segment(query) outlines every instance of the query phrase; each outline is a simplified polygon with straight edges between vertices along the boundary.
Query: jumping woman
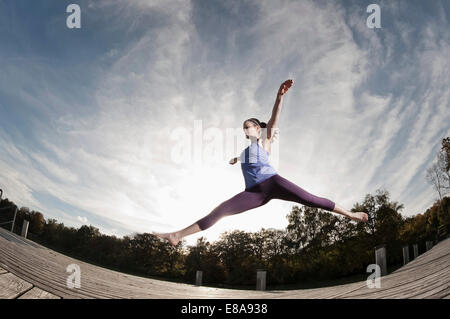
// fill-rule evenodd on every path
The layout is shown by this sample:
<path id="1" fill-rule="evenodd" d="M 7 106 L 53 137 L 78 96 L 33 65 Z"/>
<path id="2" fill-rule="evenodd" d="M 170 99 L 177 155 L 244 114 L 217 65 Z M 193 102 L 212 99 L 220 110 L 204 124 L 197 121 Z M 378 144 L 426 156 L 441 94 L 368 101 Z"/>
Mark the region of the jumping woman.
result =
<path id="1" fill-rule="evenodd" d="M 369 216 L 363 212 L 349 212 L 328 199 L 316 196 L 309 193 L 300 187 L 279 175 L 269 162 L 268 158 L 273 140 L 275 129 L 277 125 L 282 105 L 283 96 L 293 84 L 293 80 L 286 80 L 279 88 L 271 117 L 267 124 L 255 118 L 247 119 L 242 125 L 247 139 L 251 139 L 251 144 L 241 153 L 240 158 L 235 157 L 228 162 L 233 165 L 240 161 L 245 181 L 245 190 L 220 204 L 206 216 L 184 229 L 170 233 L 153 233 L 159 237 L 167 240 L 174 246 L 184 237 L 204 230 L 210 227 L 223 217 L 240 213 L 264 205 L 272 199 L 278 199 L 300 203 L 307 206 L 319 208 L 340 214 L 356 221 L 367 222 Z M 265 135 L 261 130 L 266 129 Z"/>

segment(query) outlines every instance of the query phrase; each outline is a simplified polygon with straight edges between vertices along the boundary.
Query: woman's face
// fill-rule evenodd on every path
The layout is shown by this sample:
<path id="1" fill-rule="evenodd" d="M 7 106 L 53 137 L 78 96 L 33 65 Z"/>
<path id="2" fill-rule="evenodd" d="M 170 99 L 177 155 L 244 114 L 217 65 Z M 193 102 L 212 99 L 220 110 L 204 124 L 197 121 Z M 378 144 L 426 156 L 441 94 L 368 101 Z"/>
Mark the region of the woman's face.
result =
<path id="1" fill-rule="evenodd" d="M 243 126 L 244 132 L 246 136 L 247 139 L 251 137 L 259 138 L 260 133 L 260 129 L 259 126 L 250 121 L 246 121 Z"/>

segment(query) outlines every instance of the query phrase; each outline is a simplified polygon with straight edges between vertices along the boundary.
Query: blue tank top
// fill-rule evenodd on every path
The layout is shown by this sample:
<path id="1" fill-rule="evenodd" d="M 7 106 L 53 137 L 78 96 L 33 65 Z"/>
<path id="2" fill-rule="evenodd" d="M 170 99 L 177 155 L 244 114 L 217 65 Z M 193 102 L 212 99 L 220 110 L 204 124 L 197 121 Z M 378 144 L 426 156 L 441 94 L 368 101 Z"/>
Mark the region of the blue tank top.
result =
<path id="1" fill-rule="evenodd" d="M 268 154 L 265 149 L 260 146 L 257 142 L 254 142 L 242 152 L 240 158 L 242 171 L 244 176 L 246 188 L 247 189 L 252 187 L 271 177 L 272 176 L 277 174 L 276 170 L 270 165 L 269 161 Z"/>

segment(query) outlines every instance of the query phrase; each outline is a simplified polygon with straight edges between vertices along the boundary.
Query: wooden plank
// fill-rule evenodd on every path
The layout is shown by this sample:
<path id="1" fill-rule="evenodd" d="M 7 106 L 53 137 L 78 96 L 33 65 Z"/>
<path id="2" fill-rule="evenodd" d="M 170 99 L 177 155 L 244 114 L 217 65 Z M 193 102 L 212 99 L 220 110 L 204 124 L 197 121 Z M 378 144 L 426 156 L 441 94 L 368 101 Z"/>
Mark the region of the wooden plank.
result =
<path id="1" fill-rule="evenodd" d="M 432 277 L 434 278 L 429 278 L 430 280 L 422 282 L 422 284 L 410 289 L 407 293 L 410 298 L 427 298 L 430 296 L 438 294 L 443 291 L 449 287 L 450 277 L 450 273 L 449 269 L 450 267 L 450 263 L 449 266 L 443 271 L 439 273 L 439 275 Z"/>
<path id="2" fill-rule="evenodd" d="M 57 296 L 43 290 L 36 287 L 35 287 L 30 290 L 18 298 L 19 299 L 61 299 L 61 297 Z"/>
<path id="3" fill-rule="evenodd" d="M 140 296 L 160 298 L 170 297 L 177 298 L 185 298 L 190 295 L 189 291 L 192 289 L 191 285 L 185 284 L 172 283 L 159 280 L 150 279 L 128 275 L 79 262 L 83 268 L 82 273 L 85 274 L 88 272 L 88 277 L 99 278 L 106 274 L 110 275 L 113 274 L 120 276 L 120 278 L 111 278 L 111 276 L 103 279 L 111 284 L 107 289 L 116 292 L 118 284 L 119 285 L 127 289 L 127 295 L 124 295 L 122 291 L 120 295 L 122 297 L 133 297 Z M 240 298 L 246 298 L 250 294 L 256 297 L 262 297 L 269 298 L 270 296 L 277 297 L 281 297 L 275 293 L 260 295 L 262 294 L 255 295 L 253 291 L 232 290 L 226 289 L 217 294 L 217 298 L 232 298 L 236 297 L 236 292 L 239 292 Z M 98 272 L 91 273 L 91 268 L 95 268 Z M 201 296 L 206 298 L 211 297 L 206 294 Z M 123 284 L 123 278 L 129 279 Z M 198 290 L 194 291 L 194 293 L 200 295 Z M 38 257 L 46 259 L 45 256 L 40 256 L 40 253 Z M 82 265 L 87 265 L 87 269 Z M 139 282 L 135 283 L 135 282 L 137 278 Z M 184 287 L 189 287 L 189 289 L 184 289 Z M 225 291 L 228 296 L 224 296 Z M 17 256 L 12 256 L 9 258 L 13 258 Z M 129 282 L 131 278 L 133 282 Z M 68 257 L 61 255 L 63 257 L 68 258 Z M 57 254 L 53 252 L 52 255 Z"/>
<path id="4" fill-rule="evenodd" d="M 62 270 L 60 274 L 55 274 L 53 270 L 49 270 L 44 268 L 40 268 L 21 260 L 15 258 L 18 256 L 8 255 L 8 261 L 13 263 L 9 268 L 10 272 L 28 281 L 42 289 L 64 298 L 76 299 L 81 298 L 100 298 L 95 295 L 93 295 L 82 293 L 77 289 L 69 289 L 66 284 L 67 273 L 64 278 L 61 276 Z M 4 251 L 0 253 L 6 253 Z"/>
<path id="5" fill-rule="evenodd" d="M 165 284 L 160 287 L 150 286 L 154 289 L 142 289 L 139 284 L 131 285 L 128 283 L 117 283 L 117 278 L 109 278 L 106 280 L 99 280 L 97 272 L 93 273 L 88 269 L 94 266 L 77 261 L 82 269 L 82 285 L 81 289 L 69 289 L 66 285 L 66 280 L 69 274 L 65 272 L 65 267 L 60 265 L 55 265 L 50 263 L 50 267 L 46 264 L 36 264 L 37 259 L 42 256 L 36 256 L 35 260 L 20 260 L 26 253 L 18 253 L 17 248 L 14 251 L 7 254 L 7 249 L 0 253 L 6 255 L 8 262 L 15 264 L 15 268 L 10 267 L 10 271 L 15 273 L 28 280 L 37 286 L 45 290 L 61 296 L 61 292 L 65 294 L 70 294 L 72 298 L 133 298 L 137 295 L 141 296 L 146 292 L 146 297 L 158 298 L 158 294 L 165 294 L 173 288 L 167 289 L 165 281 L 157 281 Z M 183 287 L 183 284 L 170 283 L 176 287 Z M 187 296 L 183 290 L 179 295 Z M 112 273 L 112 271 L 106 270 L 102 271 L 106 273 Z M 123 291 L 123 286 L 127 288 L 126 292 Z M 51 289 L 57 289 L 56 293 Z M 74 262 L 72 259 L 68 264 Z M 137 294 L 136 290 L 142 292 Z M 117 285 L 122 285 L 122 287 L 118 287 Z M 68 296 L 61 297 L 68 298 Z M 57 271 L 58 267 L 60 271 Z M 151 279 L 146 280 L 151 281 Z"/>
<path id="6" fill-rule="evenodd" d="M 387 278 L 381 278 L 381 288 L 370 289 L 365 287 L 356 293 L 346 295 L 345 298 L 393 298 L 397 296 L 405 298 L 423 290 L 428 286 L 430 286 L 436 283 L 441 285 L 443 277 L 450 275 L 450 263 L 448 260 L 446 263 L 442 263 L 439 267 L 432 264 L 428 265 L 429 268 L 420 272 L 410 273 L 408 275 L 401 278 L 396 278 L 396 280 L 386 280 Z"/>
<path id="7" fill-rule="evenodd" d="M 166 289 L 163 289 L 166 291 L 162 291 L 160 292 L 164 293 L 168 295 L 168 290 L 167 292 L 168 289 L 166 288 L 171 288 L 169 287 L 165 287 Z M 176 283 L 175 285 L 177 285 Z M 112 286 L 111 288 L 113 288 Z M 178 283 L 178 285 L 179 285 L 179 284 Z"/>
<path id="8" fill-rule="evenodd" d="M 435 294 L 438 294 L 446 288 L 441 281 L 437 280 L 432 281 L 422 281 L 422 283 L 414 287 L 410 287 L 406 286 L 403 291 L 399 291 L 393 292 L 389 295 L 382 296 L 384 298 L 399 298 L 403 299 L 407 298 L 416 299 L 423 299 Z M 450 278 L 450 274 L 447 273 L 446 277 L 442 279 L 444 282 Z"/>
<path id="9" fill-rule="evenodd" d="M 0 237 L 2 237 L 8 240 L 8 241 L 18 243 L 24 245 L 32 246 L 36 248 L 39 248 L 44 247 L 30 240 L 20 236 L 14 233 L 8 231 L 0 227 Z"/>
<path id="10" fill-rule="evenodd" d="M 1 274 L 8 272 L 4 269 L 0 267 L 0 274 Z"/>
<path id="11" fill-rule="evenodd" d="M 445 269 L 446 267 L 450 265 L 450 258 L 436 258 L 430 261 L 426 264 L 422 265 L 422 267 L 418 268 L 408 269 L 410 270 L 394 273 L 387 276 L 381 277 L 381 280 L 387 282 L 390 286 L 394 286 L 398 283 L 404 283 L 406 279 L 406 281 L 416 280 L 419 277 L 423 277 L 436 272 L 441 269 Z"/>
<path id="12" fill-rule="evenodd" d="M 32 288 L 32 284 L 29 283 L 14 275 L 10 273 L 0 274 L 0 299 L 14 299 Z"/>
<path id="13" fill-rule="evenodd" d="M 32 272 L 36 272 L 36 276 L 48 276 L 47 279 L 51 280 L 56 281 L 63 286 L 66 287 L 66 280 L 69 275 L 66 271 L 66 267 L 62 264 L 54 263 L 50 260 L 46 259 L 46 256 L 31 256 L 36 258 L 28 259 L 21 259 L 27 254 L 14 251 L 14 253 L 10 252 L 4 252 L 8 260 L 13 262 L 13 264 L 16 264 L 16 270 L 26 270 Z M 83 267 L 81 264 L 91 267 L 91 265 L 75 261 Z M 74 263 L 71 259 L 67 264 Z M 44 257 L 39 259 L 38 257 Z M 10 269 L 13 271 L 13 268 Z"/>
<path id="14" fill-rule="evenodd" d="M 450 258 L 450 252 L 445 252 L 441 254 L 436 256 L 437 255 L 430 255 L 426 260 L 418 261 L 417 262 L 413 261 L 394 272 L 391 274 L 399 274 L 411 271 L 417 271 L 417 270 L 427 266 L 429 264 L 433 262 L 440 262 L 438 261 L 444 262 Z"/>
<path id="15" fill-rule="evenodd" d="M 9 241 L 0 235 L 0 264 L 7 273 L 0 276 L 10 273 L 35 287 L 24 293 L 23 297 L 38 295 L 45 293 L 58 297 L 69 298 L 168 298 L 172 299 L 195 298 L 234 298 L 239 299 L 292 298 L 410 298 L 416 296 L 423 298 L 445 298 L 448 294 L 445 285 L 450 279 L 450 240 L 443 241 L 399 270 L 381 278 L 383 290 L 367 289 L 365 281 L 330 287 L 310 289 L 266 291 L 259 291 L 197 287 L 193 284 L 177 283 L 126 274 L 96 266 L 80 261 L 47 249 L 39 249 L 33 245 L 26 245 L 22 242 Z M 81 269 L 81 289 L 69 289 L 66 285 L 67 276 L 66 267 L 70 264 L 78 264 Z"/>
<path id="16" fill-rule="evenodd" d="M 114 291 L 119 288 L 127 288 L 127 293 L 126 295 L 121 292 L 120 297 L 131 297 L 144 295 L 147 297 L 162 297 L 166 296 L 171 297 L 181 297 L 185 298 L 189 295 L 184 287 L 189 287 L 192 285 L 186 284 L 180 284 L 128 275 L 108 270 L 76 261 L 83 268 L 82 273 L 84 274 L 88 273 L 88 276 L 83 275 L 82 278 L 87 277 L 97 279 L 92 283 L 98 287 L 98 279 L 103 279 L 103 283 L 107 282 L 110 286 L 105 288 L 107 290 L 100 290 L 99 293 L 103 293 L 106 291 Z M 14 255 L 7 258 L 13 258 L 19 256 L 26 256 L 31 257 L 32 251 L 28 252 L 24 252 L 21 246 L 14 247 Z M 49 275 L 39 273 L 41 269 L 36 264 L 36 260 L 32 260 L 31 266 L 34 267 L 39 277 Z M 68 257 L 52 252 L 50 258 L 55 256 L 62 257 L 69 259 Z M 24 265 L 19 266 L 30 267 L 27 263 L 27 261 L 24 261 Z M 41 257 L 47 261 L 47 256 L 34 256 L 37 257 Z M 16 267 L 16 271 L 23 270 L 22 267 Z M 68 275 L 64 272 L 64 281 Z M 19 248 L 23 253 L 16 253 Z M 117 295 L 109 295 L 108 297 L 117 297 Z M 74 259 L 71 259 L 69 263 L 73 263 Z M 126 282 L 132 279 L 133 283 Z M 124 282 L 123 278 L 127 278 L 128 280 Z M 112 278 L 111 274 L 117 274 Z M 203 297 L 209 297 L 206 293 Z M 90 271 L 94 268 L 94 272 Z M 135 291 L 139 289 L 139 293 Z M 229 297 L 233 297 L 231 293 Z M 39 255 L 44 253 L 39 252 Z M 117 276 L 121 278 L 118 280 Z M 53 269 L 56 267 L 50 267 Z M 50 280 L 53 278 L 47 278 Z M 104 276 L 106 274 L 109 276 Z M 29 272 L 36 273 L 31 271 Z"/>
<path id="17" fill-rule="evenodd" d="M 40 288 L 62 297 L 67 298 L 83 298 L 76 290 L 69 290 L 66 285 L 66 279 L 68 275 L 64 269 L 58 272 L 61 267 L 52 263 L 51 260 L 45 258 L 49 256 L 42 256 L 43 260 L 32 255 L 32 252 L 22 249 L 22 246 L 9 247 L 5 244 L 5 248 L 0 251 L 0 259 L 5 259 L 4 263 L 9 263 L 9 271 L 29 281 Z M 52 289 L 52 285 L 55 280 L 60 282 L 56 286 L 55 291 L 47 289 Z M 92 296 L 85 296 L 84 298 L 94 298 Z"/>
<path id="18" fill-rule="evenodd" d="M 397 273 L 405 271 L 414 268 L 421 267 L 421 266 L 430 262 L 430 260 L 433 260 L 437 258 L 446 258 L 450 255 L 449 248 L 449 242 L 445 241 L 437 245 L 434 250 L 430 251 L 428 251 L 418 256 L 418 258 L 413 260 L 412 262 L 398 269 L 394 272 L 392 273 Z"/>
<path id="19" fill-rule="evenodd" d="M 440 299 L 446 296 L 450 291 L 449 287 L 449 283 L 447 282 L 446 284 L 438 286 L 438 287 L 421 293 L 414 296 L 411 298 L 418 299 Z"/>
<path id="20" fill-rule="evenodd" d="M 444 245 L 443 249 L 440 249 L 441 256 L 432 255 L 428 254 L 425 258 L 414 260 L 405 266 L 401 268 L 401 271 L 398 270 L 392 273 L 387 276 L 381 277 L 381 284 L 382 288 L 370 289 L 364 284 L 359 290 L 346 294 L 338 296 L 338 298 L 376 298 L 374 297 L 384 298 L 398 287 L 401 287 L 399 291 L 404 290 L 408 287 L 407 293 L 411 293 L 415 290 L 411 288 L 419 289 L 423 289 L 419 286 L 408 286 L 409 285 L 414 285 L 415 280 L 417 282 L 422 278 L 433 274 L 441 270 L 447 266 L 449 266 L 449 259 L 450 255 L 446 253 L 449 247 Z"/>
<path id="21" fill-rule="evenodd" d="M 427 288 L 427 286 L 439 284 L 441 277 L 433 279 L 431 282 L 427 282 L 427 278 L 421 285 L 413 282 L 421 277 L 434 275 L 445 275 L 446 271 L 442 272 L 442 268 L 450 269 L 449 260 L 449 255 L 445 253 L 449 251 L 448 244 L 440 247 L 439 253 L 443 254 L 442 256 L 430 255 L 429 253 L 426 259 L 422 258 L 421 263 L 423 268 L 411 267 L 405 271 L 399 272 L 395 272 L 387 276 L 381 278 L 383 287 L 387 283 L 389 287 L 384 292 L 380 294 L 378 289 L 368 289 L 364 281 L 360 289 L 354 289 L 340 295 L 332 296 L 321 294 L 321 297 L 328 298 L 373 298 L 375 297 L 384 298 L 383 294 L 387 294 L 391 293 L 390 288 L 394 288 L 404 284 L 415 285 L 413 290 L 411 292 L 420 292 Z M 295 298 L 299 295 L 303 298 L 313 297 L 309 293 L 309 289 L 307 294 L 294 291 L 288 295 L 293 298 Z M 397 292 L 401 292 L 406 287 L 401 287 Z M 325 292 L 325 288 L 321 288 L 318 292 Z M 344 292 L 344 289 L 339 289 L 343 292 Z M 412 261 L 409 265 L 416 261 Z"/>
<path id="22" fill-rule="evenodd" d="M 82 269 L 82 293 L 85 293 L 86 286 L 83 280 L 90 280 L 89 284 L 95 285 L 96 290 L 98 294 L 109 294 L 107 298 L 130 298 L 138 296 L 144 296 L 148 298 L 157 298 L 166 296 L 171 297 L 178 297 L 187 298 L 189 295 L 184 288 L 192 286 L 188 284 L 181 284 L 132 276 L 121 273 L 108 270 L 77 261 Z M 25 261 L 16 268 L 22 269 L 37 266 L 29 271 L 33 274 L 33 281 L 38 277 L 46 276 L 45 269 L 48 265 L 33 265 L 37 262 L 36 261 Z M 17 253 L 16 248 L 12 254 L 6 258 L 18 263 L 18 256 L 23 256 L 27 253 Z M 65 281 L 68 275 L 63 267 L 59 274 L 64 273 L 63 281 L 65 286 Z M 51 262 L 43 255 L 39 254 L 36 258 L 42 257 L 47 262 Z M 52 266 L 53 271 L 59 265 Z M 135 282 L 134 278 L 138 278 L 140 282 Z M 47 291 L 47 287 L 38 286 Z M 92 273 L 92 268 L 99 270 Z M 39 284 L 47 284 L 45 280 Z M 68 263 L 74 263 L 73 259 Z M 109 275 L 106 279 L 104 274 Z M 68 259 L 68 257 L 61 255 L 63 257 Z M 122 278 L 127 278 L 126 282 Z M 202 297 L 208 297 L 207 294 Z M 50 284 L 54 285 L 54 281 Z M 49 281 L 53 278 L 48 278 Z M 32 281 L 37 286 L 38 284 Z"/>
<path id="23" fill-rule="evenodd" d="M 140 283 L 131 282 L 119 283 L 127 289 L 123 292 L 122 286 L 119 292 L 115 282 L 117 278 L 112 278 L 108 281 L 111 286 L 101 286 L 97 284 L 95 276 L 99 273 L 86 276 L 86 271 L 82 271 L 82 278 L 89 277 L 85 279 L 94 280 L 93 284 L 99 286 L 97 289 L 99 294 L 113 293 L 114 294 L 107 297 L 112 298 L 140 298 L 138 297 L 147 298 L 187 298 L 192 295 L 191 292 L 196 292 L 197 295 L 199 291 L 188 291 L 193 289 L 190 285 L 165 282 L 154 280 L 157 282 L 161 282 L 163 284 L 157 286 L 151 284 L 149 288 L 148 282 L 154 282 L 150 279 L 140 278 L 148 281 L 146 287 L 140 287 Z M 51 285 L 51 287 L 55 287 L 55 281 L 51 282 L 52 278 L 48 278 L 48 280 L 40 281 L 38 286 L 44 290 L 48 290 L 48 286 L 42 287 L 42 285 Z M 33 278 L 27 278 L 37 285 L 35 282 L 37 278 L 41 277 L 43 269 L 36 269 L 35 271 L 31 271 Z M 86 288 L 82 281 L 82 287 L 82 291 L 76 290 L 72 293 L 86 293 L 83 289 L 87 289 Z M 27 267 L 26 263 L 18 269 L 13 271 L 23 271 L 23 267 Z M 208 294 L 200 296 L 204 298 L 209 298 Z M 31 276 L 28 274 L 22 273 L 22 276 Z M 106 274 L 112 272 L 105 270 Z M 231 292 L 229 298 L 233 298 Z M 13 260 L 14 256 L 8 257 Z M 101 287 L 106 290 L 98 289 Z M 190 289 L 185 289 L 186 286 Z"/>

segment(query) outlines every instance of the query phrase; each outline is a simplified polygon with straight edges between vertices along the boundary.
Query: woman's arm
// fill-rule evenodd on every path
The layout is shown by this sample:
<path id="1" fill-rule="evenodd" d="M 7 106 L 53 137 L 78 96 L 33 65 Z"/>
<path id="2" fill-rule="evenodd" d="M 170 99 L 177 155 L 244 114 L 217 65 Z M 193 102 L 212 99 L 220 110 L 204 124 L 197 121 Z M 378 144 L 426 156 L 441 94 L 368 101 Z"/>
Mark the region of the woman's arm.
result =
<path id="1" fill-rule="evenodd" d="M 288 80 L 284 82 L 283 82 L 280 87 L 278 91 L 275 103 L 273 108 L 271 117 L 267 124 L 267 139 L 271 139 L 273 135 L 272 132 L 272 128 L 273 128 L 277 127 L 278 123 L 279 116 L 281 111 L 283 99 L 283 96 L 289 89 L 293 84 L 293 80 Z"/>
<path id="2" fill-rule="evenodd" d="M 272 136 L 272 128 L 277 127 L 280 113 L 281 111 L 283 99 L 283 95 L 279 94 L 278 92 L 275 103 L 273 108 L 271 117 L 267 124 L 267 139 L 271 140 Z"/>
<path id="3" fill-rule="evenodd" d="M 236 157 L 232 158 L 229 162 L 229 164 L 233 165 L 237 163 L 240 159 L 239 157 Z"/>

